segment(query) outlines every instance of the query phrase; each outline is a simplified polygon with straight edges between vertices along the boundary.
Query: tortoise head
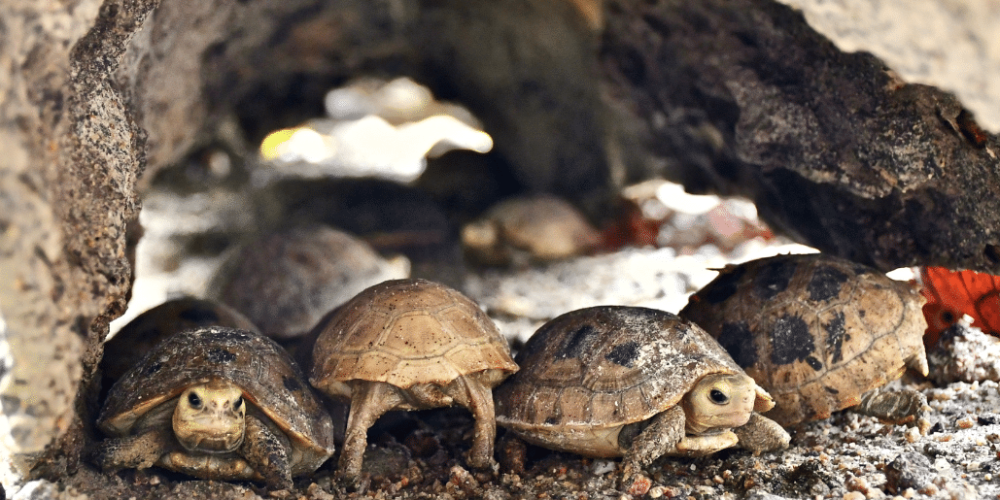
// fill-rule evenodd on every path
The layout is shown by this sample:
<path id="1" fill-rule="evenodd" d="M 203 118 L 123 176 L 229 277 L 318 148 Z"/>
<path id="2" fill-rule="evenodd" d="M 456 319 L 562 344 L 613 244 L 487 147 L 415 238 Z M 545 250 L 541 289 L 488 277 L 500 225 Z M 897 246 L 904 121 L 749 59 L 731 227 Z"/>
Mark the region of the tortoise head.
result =
<path id="1" fill-rule="evenodd" d="M 729 429 L 742 426 L 747 423 L 754 409 L 757 392 L 757 385 L 752 378 L 743 374 L 729 374 L 717 373 L 703 376 L 685 396 L 682 402 L 686 420 L 686 430 L 688 434 L 701 434 L 712 429 Z"/>
<path id="2" fill-rule="evenodd" d="M 213 453 L 221 453 L 235 451 L 242 443 L 244 438 L 246 405 L 242 396 L 242 389 L 231 382 L 220 379 L 214 379 L 209 382 L 190 386 L 181 394 L 173 414 L 172 422 L 175 435 L 184 448 L 190 451 Z"/>

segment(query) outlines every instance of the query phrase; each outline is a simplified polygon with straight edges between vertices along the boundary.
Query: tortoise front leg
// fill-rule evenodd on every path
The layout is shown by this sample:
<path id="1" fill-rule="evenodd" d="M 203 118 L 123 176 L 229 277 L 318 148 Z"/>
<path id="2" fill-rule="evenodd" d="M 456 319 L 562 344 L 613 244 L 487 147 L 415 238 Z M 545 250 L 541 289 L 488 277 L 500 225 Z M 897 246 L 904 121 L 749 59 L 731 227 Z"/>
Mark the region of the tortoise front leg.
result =
<path id="1" fill-rule="evenodd" d="M 256 416 L 246 415 L 246 428 L 243 442 L 239 449 L 238 453 L 252 469 L 262 476 L 268 488 L 276 490 L 283 489 L 290 489 L 293 484 L 288 455 L 288 445 Z"/>
<path id="2" fill-rule="evenodd" d="M 349 485 L 356 484 L 360 476 L 364 452 L 367 445 L 367 431 L 381 415 L 397 406 L 402 401 L 395 389 L 383 382 L 353 381 L 352 396 L 344 444 L 339 460 L 337 475 L 341 481 Z"/>
<path id="3" fill-rule="evenodd" d="M 787 431 L 774 421 L 755 412 L 754 411 L 746 425 L 732 429 L 738 438 L 739 447 L 750 450 L 756 457 L 762 453 L 787 448 L 791 439 Z"/>
<path id="4" fill-rule="evenodd" d="M 172 429 L 168 428 L 157 428 L 142 434 L 124 437 L 107 439 L 97 445 L 88 452 L 90 460 L 97 465 L 105 472 L 114 472 L 124 468 L 144 469 L 155 465 L 163 454 L 175 447 Z"/>
<path id="5" fill-rule="evenodd" d="M 648 426 L 635 436 L 631 443 L 619 443 L 628 447 L 623 462 L 623 467 L 620 487 L 627 489 L 631 489 L 634 482 L 641 474 L 643 467 L 648 465 L 661 456 L 675 450 L 684 437 L 685 431 L 685 414 L 682 407 L 677 405 L 657 415 L 650 420 Z"/>

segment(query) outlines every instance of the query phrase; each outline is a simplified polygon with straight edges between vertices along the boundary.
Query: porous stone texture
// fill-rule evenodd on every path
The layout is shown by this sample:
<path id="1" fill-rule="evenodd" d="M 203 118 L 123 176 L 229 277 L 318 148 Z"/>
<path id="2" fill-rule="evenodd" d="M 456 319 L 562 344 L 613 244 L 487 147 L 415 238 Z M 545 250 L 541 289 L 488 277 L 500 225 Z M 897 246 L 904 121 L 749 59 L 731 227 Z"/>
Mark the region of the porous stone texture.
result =
<path id="1" fill-rule="evenodd" d="M 867 51 L 882 59 L 908 82 L 933 85 L 956 94 L 967 108 L 974 111 L 981 124 L 995 133 L 1000 131 L 1000 50 L 1000 39 L 994 35 L 1000 22 L 1000 0 L 912 0 L 905 2 L 873 2 L 862 0 L 778 0 L 801 10 L 810 25 L 831 40 L 844 52 Z"/>
<path id="2" fill-rule="evenodd" d="M 1000 221 L 994 216 L 1000 208 L 1000 178 L 996 177 L 1000 144 L 995 136 L 983 131 L 955 97 L 930 87 L 907 83 L 875 57 L 865 53 L 847 54 L 807 26 L 800 14 L 783 5 L 758 0 L 687 2 L 674 0 L 609 2 L 602 54 L 610 96 L 647 123 L 645 148 L 663 161 L 631 172 L 628 177 L 647 177 L 655 173 L 682 180 L 688 189 L 744 195 L 754 200 L 765 221 L 814 248 L 887 270 L 915 264 L 936 265 L 1000 271 Z"/>
<path id="3" fill-rule="evenodd" d="M 4 374 L 0 399 L 8 428 L 2 429 L 3 444 L 16 452 L 35 453 L 76 424 L 83 407 L 73 408 L 82 374 L 92 370 L 107 323 L 124 310 L 131 274 L 125 251 L 125 225 L 137 215 L 138 204 L 134 184 L 143 166 L 141 155 L 143 136 L 112 77 L 125 43 L 154 2 L 136 1 L 127 9 L 94 1 L 39 2 L 14 0 L 0 4 L 3 35 L 0 39 L 0 165 L 0 306 L 12 360 Z"/>

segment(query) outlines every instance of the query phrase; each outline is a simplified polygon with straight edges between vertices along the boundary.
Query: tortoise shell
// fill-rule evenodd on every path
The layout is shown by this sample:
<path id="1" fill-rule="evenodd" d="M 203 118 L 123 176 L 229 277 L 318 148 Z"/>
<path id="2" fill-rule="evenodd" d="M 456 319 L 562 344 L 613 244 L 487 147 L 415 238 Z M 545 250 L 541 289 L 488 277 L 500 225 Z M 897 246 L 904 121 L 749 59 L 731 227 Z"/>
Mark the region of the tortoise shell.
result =
<path id="1" fill-rule="evenodd" d="M 623 453 L 617 442 L 617 432 L 625 425 L 646 420 L 678 404 L 703 376 L 714 373 L 743 374 L 724 349 L 701 328 L 670 313 L 648 308 L 617 306 L 599 306 L 572 311 L 549 321 L 537 330 L 514 359 L 522 369 L 494 390 L 497 421 L 527 440 L 552 448 L 575 452 L 566 445 L 566 435 L 584 436 L 587 441 L 605 441 L 604 452 L 592 444 L 587 447 L 587 454 L 594 456 L 619 456 Z"/>
<path id="2" fill-rule="evenodd" d="M 818 254 L 778 256 L 725 267 L 717 278 L 691 297 L 681 316 L 702 326 L 720 342 L 746 372 L 776 400 L 776 406 L 767 416 L 783 425 L 829 417 L 832 412 L 858 404 L 862 394 L 901 376 L 907 365 L 927 375 L 927 364 L 922 339 L 926 324 L 921 308 L 925 299 L 906 283 L 893 281 L 877 270 L 839 258 Z"/>
<path id="3" fill-rule="evenodd" d="M 417 384 L 435 384 L 443 386 L 464 375 L 490 370 L 504 375 L 517 370 L 506 342 L 493 322 L 471 299 L 444 285 L 421 279 L 387 281 L 366 289 L 335 312 L 317 338 L 313 353 L 312 383 L 317 387 L 328 387 L 334 382 L 361 380 L 386 383 L 405 389 Z"/>
<path id="4" fill-rule="evenodd" d="M 186 297 L 168 301 L 144 312 L 133 319 L 104 344 L 104 352 L 100 366 L 106 382 L 113 382 L 119 378 L 158 343 L 175 332 L 209 326 L 221 326 L 256 331 L 256 326 L 240 313 L 223 304 L 191 297 Z"/>
<path id="5" fill-rule="evenodd" d="M 512 251 L 521 251 L 538 260 L 552 260 L 566 258 L 585 253 L 598 245 L 601 240 L 600 234 L 575 207 L 564 200 L 548 195 L 512 198 L 495 205 L 481 219 L 463 227 L 463 242 L 467 251 L 473 258 L 488 264 L 503 264 L 513 259 Z"/>
<path id="6" fill-rule="evenodd" d="M 366 243 L 350 235 L 324 225 L 312 224 L 266 233 L 245 245 L 224 264 L 210 288 L 219 300 L 242 312 L 267 335 L 278 340 L 293 338 L 307 333 L 325 313 L 345 302 L 365 288 L 386 279 L 406 277 L 408 270 L 383 259 Z"/>
<path id="7" fill-rule="evenodd" d="M 257 408 L 287 435 L 292 445 L 303 454 L 292 471 L 314 470 L 331 455 L 334 449 L 332 438 L 332 420 L 312 391 L 299 369 L 280 346 L 270 339 L 251 331 L 216 326 L 179 332 L 160 342 L 112 387 L 98 420 L 98 426 L 109 436 L 128 436 L 138 419 L 153 409 L 176 398 L 189 386 L 220 377 L 232 381 L 243 389 L 243 397 Z"/>

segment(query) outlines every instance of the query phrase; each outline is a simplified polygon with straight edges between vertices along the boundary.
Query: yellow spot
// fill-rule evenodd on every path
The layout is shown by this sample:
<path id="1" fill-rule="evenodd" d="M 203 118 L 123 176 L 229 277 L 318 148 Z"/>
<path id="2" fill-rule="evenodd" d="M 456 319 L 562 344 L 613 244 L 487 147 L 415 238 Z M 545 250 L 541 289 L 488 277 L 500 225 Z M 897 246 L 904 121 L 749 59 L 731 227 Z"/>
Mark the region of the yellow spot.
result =
<path id="1" fill-rule="evenodd" d="M 260 149 L 261 156 L 266 160 L 272 160 L 280 156 L 284 149 L 283 145 L 290 140 L 292 136 L 298 129 L 280 129 L 269 134 L 262 142 Z"/>

